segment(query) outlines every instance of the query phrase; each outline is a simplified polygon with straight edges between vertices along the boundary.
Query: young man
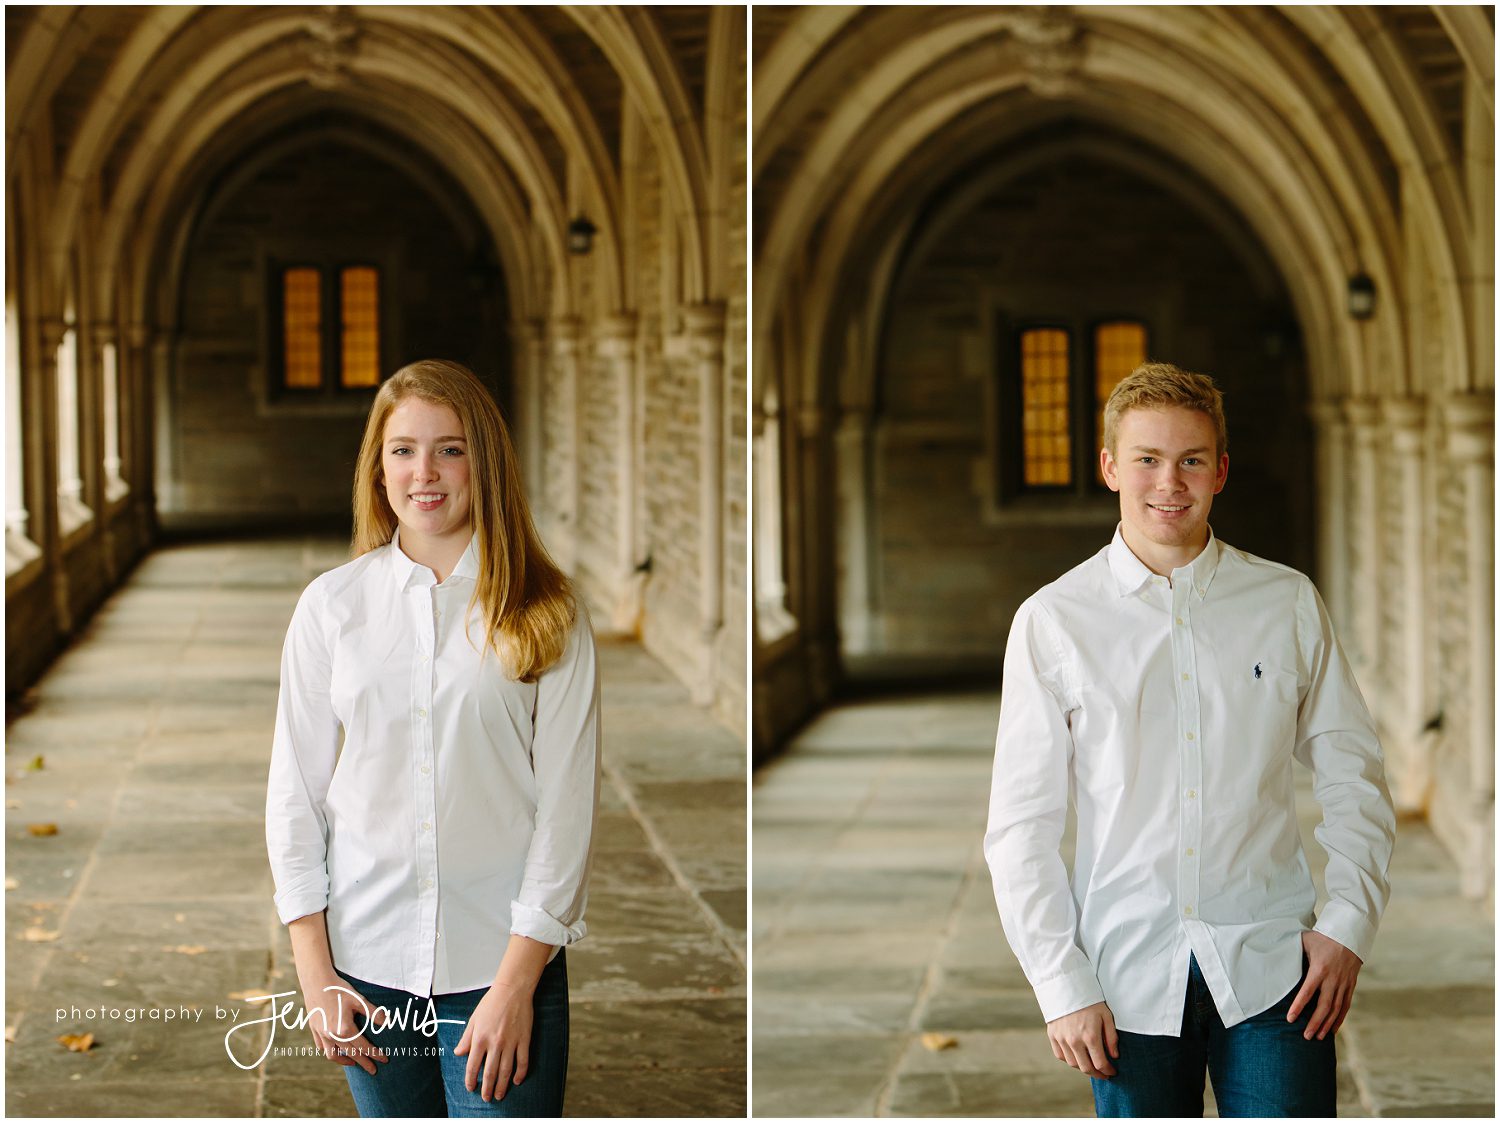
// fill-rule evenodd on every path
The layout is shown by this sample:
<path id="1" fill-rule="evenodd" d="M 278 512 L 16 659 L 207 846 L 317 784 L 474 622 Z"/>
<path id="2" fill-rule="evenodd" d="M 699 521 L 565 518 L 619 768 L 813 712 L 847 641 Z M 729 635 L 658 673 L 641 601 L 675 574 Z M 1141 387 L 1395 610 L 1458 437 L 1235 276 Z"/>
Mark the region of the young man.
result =
<path id="1" fill-rule="evenodd" d="M 1216 541 L 1207 516 L 1229 473 L 1222 399 L 1211 378 L 1148 362 L 1118 385 L 1106 405 L 1102 475 L 1120 498 L 1121 521 L 1110 545 L 1027 600 L 1017 612 L 1005 652 L 1002 702 L 985 850 L 1006 935 L 1038 997 L 1054 1056 L 1092 1077 L 1097 1115 L 1202 1116 L 1205 1068 L 1211 1077 L 1221 1116 L 1333 1116 L 1336 1105 L 1335 1039 L 1386 902 L 1395 821 L 1374 726 L 1312 582 L 1293 570 Z M 1329 855 L 1325 878 L 1329 900 L 1314 924 L 1315 891 L 1297 829 L 1292 760 L 1311 768 L 1324 820 L 1314 833 Z M 1070 793 L 1077 813 L 1077 841 L 1071 889 L 1060 851 Z"/>

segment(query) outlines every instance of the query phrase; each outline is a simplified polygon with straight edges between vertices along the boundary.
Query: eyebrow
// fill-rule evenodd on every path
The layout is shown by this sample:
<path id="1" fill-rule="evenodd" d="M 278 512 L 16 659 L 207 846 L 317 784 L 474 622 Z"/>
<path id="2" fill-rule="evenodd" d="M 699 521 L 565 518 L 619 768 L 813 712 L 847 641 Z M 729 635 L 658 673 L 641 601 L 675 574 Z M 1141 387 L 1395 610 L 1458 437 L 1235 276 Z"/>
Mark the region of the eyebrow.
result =
<path id="1" fill-rule="evenodd" d="M 401 442 L 406 443 L 419 443 L 416 438 L 408 436 L 393 436 L 386 439 L 385 443 Z M 451 442 L 457 441 L 466 443 L 466 438 L 462 436 L 440 436 L 435 439 L 435 443 Z"/>
<path id="2" fill-rule="evenodd" d="M 1143 446 L 1134 446 L 1132 451 L 1144 453 L 1157 456 L 1161 456 L 1165 455 L 1161 450 L 1154 448 Z M 1200 454 L 1206 453 L 1209 450 L 1205 448 L 1192 448 L 1177 454 L 1181 456 Z"/>

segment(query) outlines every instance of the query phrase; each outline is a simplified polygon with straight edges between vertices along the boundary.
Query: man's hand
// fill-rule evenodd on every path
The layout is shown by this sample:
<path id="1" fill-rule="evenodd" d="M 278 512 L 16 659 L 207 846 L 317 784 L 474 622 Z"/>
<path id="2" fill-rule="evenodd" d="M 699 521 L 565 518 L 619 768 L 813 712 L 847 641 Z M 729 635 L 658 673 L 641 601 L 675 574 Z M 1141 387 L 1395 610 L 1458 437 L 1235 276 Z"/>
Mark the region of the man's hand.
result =
<path id="1" fill-rule="evenodd" d="M 1348 1013 L 1362 961 L 1357 955 L 1336 941 L 1315 931 L 1302 932 L 1302 947 L 1309 961 L 1306 977 L 1289 1010 L 1288 1022 L 1294 1022 L 1316 995 L 1317 1002 L 1303 1036 L 1310 1041 L 1315 1033 L 1319 1041 L 1338 1030 Z"/>
<path id="2" fill-rule="evenodd" d="M 1111 1012 L 1106 1003 L 1100 1002 L 1047 1022 L 1047 1032 L 1054 1056 L 1089 1076 L 1107 1079 L 1115 1075 L 1117 1070 L 1110 1064 L 1110 1058 L 1119 1058 L 1118 1037 Z"/>

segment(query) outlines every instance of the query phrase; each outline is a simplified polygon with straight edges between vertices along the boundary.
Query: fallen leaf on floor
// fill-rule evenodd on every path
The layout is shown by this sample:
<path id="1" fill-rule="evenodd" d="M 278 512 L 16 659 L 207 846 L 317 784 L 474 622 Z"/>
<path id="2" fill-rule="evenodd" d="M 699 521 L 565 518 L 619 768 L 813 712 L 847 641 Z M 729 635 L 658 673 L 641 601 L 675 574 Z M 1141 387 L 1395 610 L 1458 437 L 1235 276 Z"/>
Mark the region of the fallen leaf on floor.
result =
<path id="1" fill-rule="evenodd" d="M 921 1043 L 927 1050 L 935 1052 L 956 1047 L 958 1043 L 957 1039 L 950 1035 L 934 1032 L 928 1032 L 921 1035 Z"/>
<path id="2" fill-rule="evenodd" d="M 199 945 L 179 945 L 164 947 L 163 951 L 186 955 L 196 955 L 204 953 L 207 950 L 205 946 Z"/>
<path id="3" fill-rule="evenodd" d="M 33 836 L 39 837 L 56 835 L 58 831 L 56 823 L 32 823 L 27 825 L 28 832 Z"/>
<path id="4" fill-rule="evenodd" d="M 271 995 L 263 993 L 264 987 L 259 990 L 249 989 L 229 993 L 227 997 L 234 1000 L 243 1001 L 251 1005 L 259 1005 L 271 1001 Z"/>
<path id="5" fill-rule="evenodd" d="M 114 987 L 119 985 L 119 980 L 111 978 L 112 979 L 106 979 L 102 981 L 101 985 L 105 987 Z"/>
<path id="6" fill-rule="evenodd" d="M 60 932 L 45 930 L 39 927 L 29 927 L 22 932 L 22 939 L 29 942 L 49 942 L 59 938 Z"/>
<path id="7" fill-rule="evenodd" d="M 69 798 L 65 800 L 65 807 L 72 810 L 78 806 L 78 802 L 76 798 Z"/>
<path id="8" fill-rule="evenodd" d="M 37 754 L 30 760 L 24 768 L 28 771 L 36 771 L 43 770 L 45 766 L 44 758 L 44 754 Z"/>
<path id="9" fill-rule="evenodd" d="M 16 1037 L 17 1027 L 13 1025 L 9 1025 L 4 1027 L 4 1040 L 8 1043 L 14 1042 Z"/>
<path id="10" fill-rule="evenodd" d="M 5 889 L 8 891 L 18 889 L 20 884 L 18 880 L 12 877 L 7 877 L 5 880 Z"/>
<path id="11" fill-rule="evenodd" d="M 22 805 L 19 800 L 6 800 L 6 809 L 20 809 Z"/>
<path id="12" fill-rule="evenodd" d="M 93 1033 L 67 1034 L 61 1035 L 57 1038 L 58 1042 L 74 1052 L 88 1053 L 96 1043 Z"/>
<path id="13" fill-rule="evenodd" d="M 174 916 L 174 921 L 179 924 L 185 922 L 186 917 L 185 913 L 178 912 Z"/>

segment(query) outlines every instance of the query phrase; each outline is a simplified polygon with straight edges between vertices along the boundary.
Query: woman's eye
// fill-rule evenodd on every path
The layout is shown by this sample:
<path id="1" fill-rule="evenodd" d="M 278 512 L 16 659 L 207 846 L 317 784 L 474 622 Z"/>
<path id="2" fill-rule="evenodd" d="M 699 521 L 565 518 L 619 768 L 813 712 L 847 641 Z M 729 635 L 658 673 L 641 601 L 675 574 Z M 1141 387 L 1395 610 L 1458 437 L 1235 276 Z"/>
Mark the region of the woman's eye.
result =
<path id="1" fill-rule="evenodd" d="M 463 455 L 463 450 L 456 447 L 451 447 L 451 446 L 442 450 L 446 453 L 451 453 L 455 455 Z"/>

